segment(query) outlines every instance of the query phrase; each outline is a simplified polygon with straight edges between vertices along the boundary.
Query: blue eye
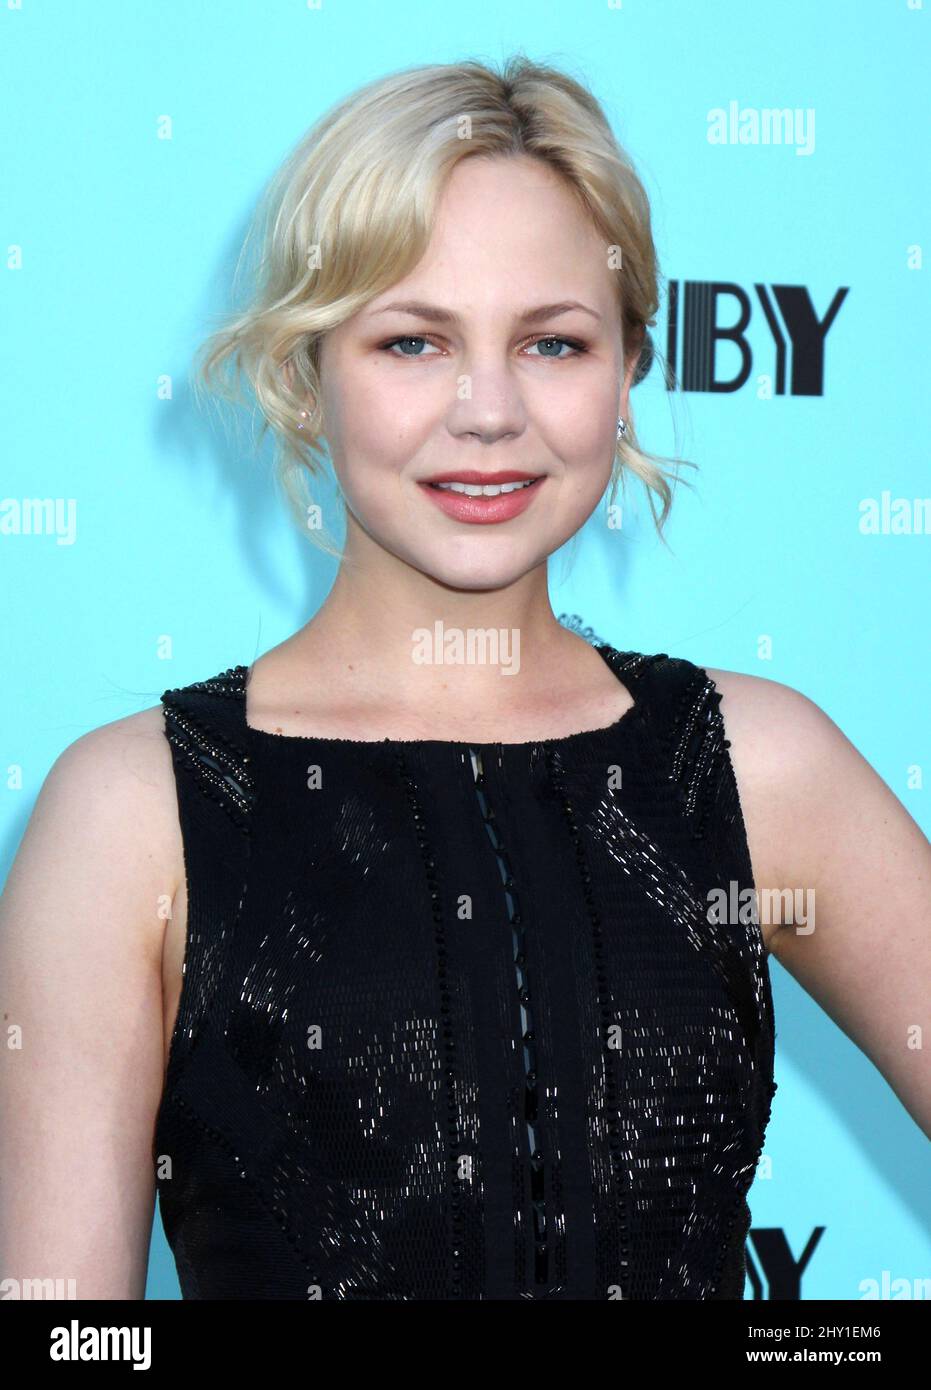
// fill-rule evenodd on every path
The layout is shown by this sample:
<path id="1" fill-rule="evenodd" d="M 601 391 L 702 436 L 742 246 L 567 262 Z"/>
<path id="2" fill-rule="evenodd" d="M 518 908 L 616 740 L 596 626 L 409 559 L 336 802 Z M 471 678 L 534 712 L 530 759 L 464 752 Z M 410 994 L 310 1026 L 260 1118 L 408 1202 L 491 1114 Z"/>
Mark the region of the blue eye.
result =
<path id="1" fill-rule="evenodd" d="M 576 340 L 550 335 L 546 335 L 528 346 L 548 349 L 556 346 L 557 352 L 546 350 L 542 351 L 537 355 L 552 360 L 563 360 L 567 357 L 581 354 L 589 351 L 584 344 Z M 431 345 L 426 337 L 421 335 L 405 335 L 380 345 L 380 349 L 393 355 L 411 358 L 427 355 L 424 350 Z M 565 354 L 558 350 L 564 347 L 570 348 L 570 352 Z M 397 347 L 400 351 L 394 352 Z"/>
<path id="2" fill-rule="evenodd" d="M 383 350 L 390 351 L 397 346 L 402 346 L 406 347 L 413 344 L 427 345 L 427 339 L 421 336 L 403 336 L 383 345 Z M 419 356 L 424 354 L 421 352 L 402 351 L 402 353 L 393 355 Z"/>
<path id="3" fill-rule="evenodd" d="M 566 346 L 572 349 L 575 354 L 587 351 L 584 345 L 573 339 L 555 337 L 550 335 L 537 340 L 531 347 L 541 347 L 548 345 Z M 547 351 L 539 355 L 557 360 L 562 360 L 561 355 Z"/>

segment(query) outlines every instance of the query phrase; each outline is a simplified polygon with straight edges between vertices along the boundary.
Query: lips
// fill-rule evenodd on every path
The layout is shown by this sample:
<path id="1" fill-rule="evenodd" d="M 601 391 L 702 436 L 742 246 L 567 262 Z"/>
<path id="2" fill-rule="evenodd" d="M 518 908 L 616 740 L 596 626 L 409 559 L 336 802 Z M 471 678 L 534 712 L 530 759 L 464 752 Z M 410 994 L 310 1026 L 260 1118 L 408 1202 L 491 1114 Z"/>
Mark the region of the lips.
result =
<path id="1" fill-rule="evenodd" d="M 503 493 L 505 494 L 523 489 L 531 486 L 534 480 L 522 481 L 510 481 L 492 484 L 488 483 L 480 484 L 474 484 L 457 480 L 452 482 L 440 482 L 427 484 L 432 487 L 455 492 L 460 495 L 477 496 L 495 496 Z"/>
<path id="2" fill-rule="evenodd" d="M 473 470 L 461 470 L 438 475 L 431 479 L 421 481 L 419 485 L 435 504 L 452 519 L 469 524 L 499 523 L 516 517 L 527 508 L 546 482 L 545 477 L 511 470 L 483 474 Z M 506 484 L 520 485 L 494 495 L 477 494 L 474 489 L 487 486 L 501 487 Z M 468 493 L 439 484 L 462 484 L 474 490 Z"/>
<path id="3" fill-rule="evenodd" d="M 422 481 L 431 485 L 458 482 L 477 486 L 534 481 L 538 476 L 525 471 L 507 470 L 485 473 L 474 470 L 459 470 L 438 474 Z"/>

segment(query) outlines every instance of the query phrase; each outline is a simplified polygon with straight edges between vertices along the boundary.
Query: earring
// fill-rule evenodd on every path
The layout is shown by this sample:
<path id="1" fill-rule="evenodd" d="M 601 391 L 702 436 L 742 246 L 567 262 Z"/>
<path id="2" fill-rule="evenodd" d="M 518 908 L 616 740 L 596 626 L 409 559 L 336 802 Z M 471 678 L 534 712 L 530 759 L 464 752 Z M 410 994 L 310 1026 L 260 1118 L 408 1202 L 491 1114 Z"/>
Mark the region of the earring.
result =
<path id="1" fill-rule="evenodd" d="M 619 440 L 627 435 L 628 428 L 626 421 L 622 418 L 618 418 L 617 423 L 617 436 Z"/>
<path id="2" fill-rule="evenodd" d="M 303 418 L 305 419 L 309 418 L 307 410 L 302 409 L 300 413 Z M 303 423 L 298 425 L 298 430 L 303 430 L 305 427 Z"/>

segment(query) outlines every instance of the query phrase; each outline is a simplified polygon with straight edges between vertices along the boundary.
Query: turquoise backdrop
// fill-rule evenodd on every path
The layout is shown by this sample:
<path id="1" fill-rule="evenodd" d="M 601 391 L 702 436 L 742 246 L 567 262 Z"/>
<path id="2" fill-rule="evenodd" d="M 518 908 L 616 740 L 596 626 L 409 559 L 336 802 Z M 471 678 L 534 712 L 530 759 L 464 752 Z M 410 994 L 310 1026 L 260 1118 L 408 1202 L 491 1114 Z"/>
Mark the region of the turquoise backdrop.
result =
<path id="1" fill-rule="evenodd" d="M 930 3 L 911 0 L 595 0 L 572 3 L 285 0 L 0 0 L 0 83 L 6 99 L 2 189 L 0 548 L 7 654 L 0 689 L 0 867 L 8 868 L 47 770 L 63 748 L 87 730 L 156 703 L 161 692 L 253 658 L 304 623 L 325 596 L 335 570 L 297 531 L 273 482 L 268 449 L 255 460 L 195 405 L 187 378 L 193 350 L 227 304 L 233 267 L 254 201 L 267 176 L 321 111 L 365 80 L 412 63 L 503 57 L 515 50 L 565 65 L 592 85 L 651 192 L 662 269 L 676 288 L 677 369 L 691 389 L 668 393 L 658 370 L 635 393 L 638 430 L 647 448 L 694 459 L 700 470 L 677 494 L 665 549 L 654 537 L 643 495 L 631 490 L 621 530 L 609 528 L 600 509 L 552 572 L 553 605 L 617 647 L 682 655 L 699 664 L 759 674 L 794 686 L 821 704 L 929 832 L 929 741 L 929 271 L 921 264 L 929 233 Z M 801 1282 L 801 1297 L 857 1300 L 869 1294 L 929 1297 L 931 1206 L 927 1141 L 871 1064 L 773 960 L 779 1088 L 761 1170 L 751 1192 L 750 1264 L 770 1291 L 756 1233 L 773 1230 L 796 1259 L 822 1227 Z M 171 1257 L 156 1219 L 148 1296 L 178 1297 Z M 741 346 L 710 331 L 736 323 L 743 304 L 750 312 Z M 820 354 L 813 325 L 843 290 Z M 790 112 L 776 144 L 765 112 Z M 710 390 L 744 368 L 745 382 L 734 390 Z M 32 528 L 26 499 L 50 500 Z M 666 303 L 656 342 L 669 343 Z"/>

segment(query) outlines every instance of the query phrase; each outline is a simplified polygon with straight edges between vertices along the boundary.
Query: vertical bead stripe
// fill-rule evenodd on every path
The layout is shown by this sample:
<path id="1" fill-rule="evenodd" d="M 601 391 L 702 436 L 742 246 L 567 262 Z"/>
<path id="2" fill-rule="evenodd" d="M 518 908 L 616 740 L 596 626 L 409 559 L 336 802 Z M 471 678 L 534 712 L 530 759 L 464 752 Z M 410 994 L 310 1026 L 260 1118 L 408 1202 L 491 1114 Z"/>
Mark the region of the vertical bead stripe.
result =
<path id="1" fill-rule="evenodd" d="M 603 947 L 603 927 L 592 886 L 592 876 L 574 809 L 565 789 L 560 753 L 552 745 L 546 744 L 545 754 L 551 782 L 561 805 L 574 847 L 577 867 L 582 883 L 582 892 L 590 920 L 595 964 L 598 1007 L 602 1030 L 600 1040 L 605 1060 L 606 1118 L 611 1166 L 615 1186 L 618 1223 L 619 1269 L 609 1277 L 620 1288 L 620 1296 L 625 1299 L 630 1295 L 630 1239 L 627 1209 L 627 1194 L 619 1130 L 620 1104 L 617 1081 L 618 1052 L 609 1047 L 610 1031 L 615 1024 Z"/>
<path id="2" fill-rule="evenodd" d="M 526 928 L 520 908 L 515 879 L 497 826 L 495 813 L 488 801 L 481 750 L 469 748 L 476 794 L 488 836 L 495 854 L 501 876 L 511 933 L 512 961 L 516 994 L 520 1011 L 521 1039 L 524 1084 L 523 1093 L 524 1138 L 529 1169 L 534 1257 L 533 1264 L 534 1284 L 546 1285 L 549 1277 L 549 1235 L 546 1202 L 546 1161 L 540 1129 L 538 1086 L 537 1041 L 532 1012 L 532 1001 L 528 970 Z"/>
<path id="3" fill-rule="evenodd" d="M 448 956 L 445 932 L 443 895 L 439 889 L 435 858 L 424 827 L 424 817 L 414 778 L 410 774 L 403 748 L 399 745 L 396 751 L 396 762 L 409 802 L 428 884 L 435 941 L 440 1000 L 441 1028 L 445 1060 L 444 1075 L 446 1087 L 447 1153 L 451 1240 L 449 1266 L 449 1287 L 451 1300 L 459 1299 L 462 1295 L 463 1261 L 462 1201 L 461 1184 L 466 1179 L 461 1176 L 462 1149 L 464 1140 L 460 1124 L 456 1097 L 457 1061 L 448 972 Z"/>

